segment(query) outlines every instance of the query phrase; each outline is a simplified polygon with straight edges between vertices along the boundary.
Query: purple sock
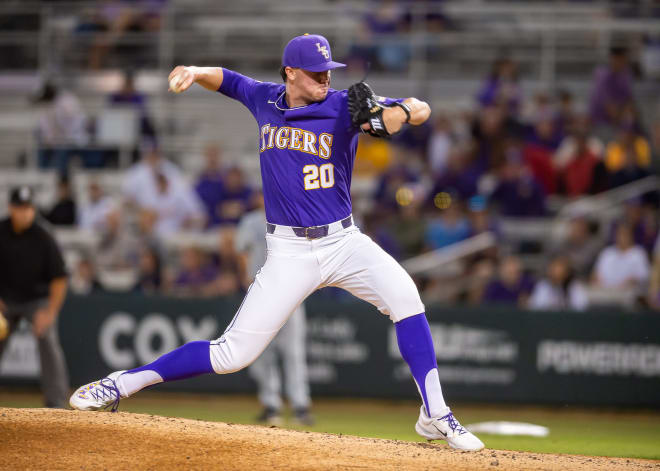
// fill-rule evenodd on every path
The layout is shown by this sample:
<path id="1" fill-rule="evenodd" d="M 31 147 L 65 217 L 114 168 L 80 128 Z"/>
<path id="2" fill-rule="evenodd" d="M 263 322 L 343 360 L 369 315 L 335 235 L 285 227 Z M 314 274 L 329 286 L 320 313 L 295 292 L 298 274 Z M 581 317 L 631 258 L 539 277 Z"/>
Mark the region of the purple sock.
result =
<path id="1" fill-rule="evenodd" d="M 165 381 L 171 381 L 184 379 L 208 373 L 214 373 L 211 363 L 210 356 L 210 341 L 192 341 L 160 357 L 151 363 L 131 370 L 126 371 L 126 373 L 135 373 L 147 370 L 155 371 Z"/>
<path id="2" fill-rule="evenodd" d="M 409 366 L 418 388 L 428 415 L 433 416 L 443 413 L 447 407 L 444 401 L 438 377 L 436 357 L 430 330 L 425 314 L 421 313 L 407 318 L 395 323 L 395 326 L 400 353 Z"/>

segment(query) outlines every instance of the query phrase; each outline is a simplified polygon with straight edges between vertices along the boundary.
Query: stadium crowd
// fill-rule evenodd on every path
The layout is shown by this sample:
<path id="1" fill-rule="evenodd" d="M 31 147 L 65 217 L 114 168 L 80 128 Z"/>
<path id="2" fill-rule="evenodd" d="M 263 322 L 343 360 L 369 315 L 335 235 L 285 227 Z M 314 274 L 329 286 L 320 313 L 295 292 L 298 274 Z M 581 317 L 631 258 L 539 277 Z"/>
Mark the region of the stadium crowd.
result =
<path id="1" fill-rule="evenodd" d="M 515 61 L 505 57 L 497 60 L 475 96 L 474 109 L 458 111 L 435 107 L 431 123 L 406 129 L 388 142 L 361 135 L 355 171 L 357 178 L 375 181 L 374 190 L 354 214 L 364 230 L 398 260 L 404 260 L 419 254 L 443 248 L 488 231 L 496 236 L 498 245 L 467 259 L 453 280 L 424 274 L 415 277 L 427 299 L 471 303 L 503 303 L 538 309 L 585 309 L 590 303 L 590 291 L 620 292 L 632 297 L 637 305 L 660 308 L 660 265 L 658 237 L 658 195 L 652 192 L 626 202 L 622 218 L 608 227 L 587 215 L 570 220 L 567 236 L 541 248 L 505 240 L 500 225 L 502 218 L 529 220 L 552 217 L 561 204 L 625 185 L 655 173 L 652 165 L 660 150 L 660 115 L 647 124 L 641 121 L 633 93 L 633 73 L 625 48 L 612 48 L 609 62 L 595 71 L 588 104 L 578 103 L 569 89 L 524 97 Z M 136 162 L 126 171 L 120 195 L 106 195 L 98 181 L 90 181 L 84 201 L 75 201 L 68 174 L 70 155 L 84 147 L 89 129 L 76 97 L 47 84 L 37 101 L 41 109 L 37 134 L 40 144 L 39 162 L 42 167 L 55 167 L 61 172 L 57 203 L 51 208 L 43 208 L 44 215 L 53 225 L 78 227 L 100 236 L 99 250 L 76 257 L 72 271 L 72 289 L 82 293 L 98 289 L 129 289 L 186 296 L 213 296 L 237 293 L 247 288 L 242 255 L 235 250 L 234 232 L 242 217 L 258 205 L 259 189 L 251 186 L 242 168 L 224 163 L 222 146 L 211 142 L 204 152 L 204 169 L 191 181 L 179 167 L 162 156 L 143 97 L 134 88 L 129 74 L 122 88 L 108 98 L 108 102 L 133 106 L 139 109 L 143 147 L 134 151 Z M 177 247 L 173 254 L 164 241 L 181 232 L 215 234 L 215 242 Z M 85 167 L 103 166 L 107 158 L 87 150 L 82 160 Z M 529 254 L 541 256 L 543 269 L 524 263 Z M 447 294 L 448 283 L 456 286 Z"/>

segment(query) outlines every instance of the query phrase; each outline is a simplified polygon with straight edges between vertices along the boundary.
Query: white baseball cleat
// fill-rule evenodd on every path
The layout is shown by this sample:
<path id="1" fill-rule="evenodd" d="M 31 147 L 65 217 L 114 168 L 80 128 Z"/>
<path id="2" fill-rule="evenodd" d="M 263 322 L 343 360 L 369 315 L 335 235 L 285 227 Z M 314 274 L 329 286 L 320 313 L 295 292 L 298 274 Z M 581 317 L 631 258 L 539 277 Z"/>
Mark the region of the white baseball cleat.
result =
<path id="1" fill-rule="evenodd" d="M 118 407 L 121 395 L 116 385 L 115 381 L 125 370 L 114 372 L 103 378 L 97 381 L 86 384 L 77 389 L 71 397 L 69 403 L 73 409 L 87 411 L 93 411 L 110 408 L 111 412 L 115 412 Z"/>
<path id="2" fill-rule="evenodd" d="M 451 448 L 467 451 L 478 451 L 484 448 L 484 443 L 460 424 L 450 411 L 444 416 L 437 418 L 428 416 L 423 404 L 420 410 L 420 415 L 415 427 L 417 433 L 428 440 L 446 440 Z"/>

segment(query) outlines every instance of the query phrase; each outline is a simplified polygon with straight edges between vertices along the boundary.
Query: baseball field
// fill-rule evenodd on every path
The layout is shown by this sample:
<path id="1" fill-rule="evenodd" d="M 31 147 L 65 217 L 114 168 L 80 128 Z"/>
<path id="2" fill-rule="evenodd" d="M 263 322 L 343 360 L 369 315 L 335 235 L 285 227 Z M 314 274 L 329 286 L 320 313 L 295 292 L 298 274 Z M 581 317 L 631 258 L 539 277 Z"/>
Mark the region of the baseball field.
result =
<path id="1" fill-rule="evenodd" d="M 0 391 L 0 469 L 154 469 L 173 468 L 252 470 L 268 469 L 439 469 L 450 466 L 454 469 L 534 469 L 543 470 L 576 469 L 660 469 L 660 411 L 579 409 L 571 407 L 543 407 L 454 405 L 454 410 L 463 423 L 500 420 L 529 422 L 549 427 L 550 433 L 546 438 L 514 437 L 480 434 L 488 449 L 472 454 L 456 452 L 439 442 L 428 444 L 417 436 L 413 429 L 418 407 L 415 402 L 392 401 L 317 399 L 314 408 L 317 424 L 303 428 L 291 424 L 288 429 L 252 425 L 259 405 L 252 397 L 145 392 L 138 397 L 124 401 L 119 414 L 81 412 L 40 409 L 41 397 L 33 392 Z"/>

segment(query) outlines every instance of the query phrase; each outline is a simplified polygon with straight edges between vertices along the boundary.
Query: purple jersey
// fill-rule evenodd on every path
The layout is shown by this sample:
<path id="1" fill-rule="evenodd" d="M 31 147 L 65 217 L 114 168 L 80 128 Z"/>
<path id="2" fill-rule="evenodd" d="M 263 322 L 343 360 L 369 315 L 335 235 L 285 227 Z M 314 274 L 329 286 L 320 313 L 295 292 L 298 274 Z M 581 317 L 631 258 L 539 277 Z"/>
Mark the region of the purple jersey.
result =
<path id="1" fill-rule="evenodd" d="M 340 220 L 351 214 L 350 183 L 360 129 L 352 124 L 347 107 L 347 91 L 329 90 L 325 100 L 304 106 L 289 108 L 285 101 L 285 85 L 266 82 L 260 82 L 227 69 L 223 69 L 224 79 L 218 91 L 243 103 L 252 113 L 258 123 L 260 162 L 267 222 L 275 224 L 303 227 L 323 225 Z"/>

